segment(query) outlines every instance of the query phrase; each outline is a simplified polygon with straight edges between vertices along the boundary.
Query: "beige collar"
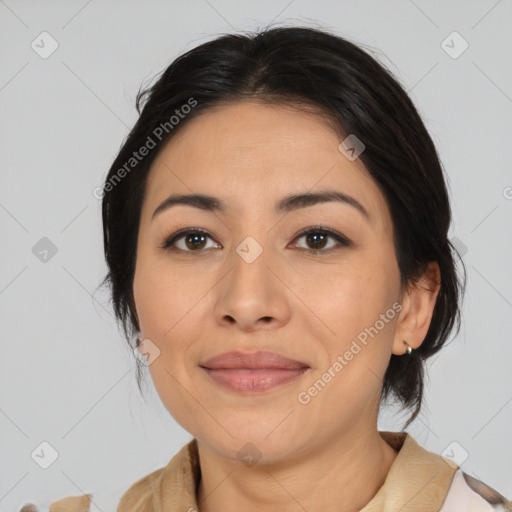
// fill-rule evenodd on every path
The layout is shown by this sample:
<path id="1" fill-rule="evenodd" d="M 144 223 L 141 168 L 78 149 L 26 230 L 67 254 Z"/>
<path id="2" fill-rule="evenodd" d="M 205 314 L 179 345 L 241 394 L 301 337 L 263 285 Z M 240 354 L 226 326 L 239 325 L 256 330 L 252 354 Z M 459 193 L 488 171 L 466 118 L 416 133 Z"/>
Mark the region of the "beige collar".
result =
<path id="1" fill-rule="evenodd" d="M 384 483 L 373 498 L 360 512 L 432 512 L 440 509 L 447 494 L 457 467 L 453 462 L 423 448 L 406 432 L 380 432 L 381 437 L 396 450 L 400 450 L 389 471 Z"/>
<path id="2" fill-rule="evenodd" d="M 380 436 L 398 452 L 384 483 L 373 498 L 360 512 L 430 512 L 440 509 L 445 499 L 457 466 L 452 462 L 419 446 L 407 432 L 393 432 L 381 431 Z M 194 438 L 178 452 L 166 466 L 147 475 L 129 487 L 120 500 L 117 512 L 191 512 L 199 510 L 196 497 L 200 476 L 197 442 Z M 50 507 L 50 512 L 88 512 L 90 494 L 78 497 L 68 497 L 53 503 Z"/>

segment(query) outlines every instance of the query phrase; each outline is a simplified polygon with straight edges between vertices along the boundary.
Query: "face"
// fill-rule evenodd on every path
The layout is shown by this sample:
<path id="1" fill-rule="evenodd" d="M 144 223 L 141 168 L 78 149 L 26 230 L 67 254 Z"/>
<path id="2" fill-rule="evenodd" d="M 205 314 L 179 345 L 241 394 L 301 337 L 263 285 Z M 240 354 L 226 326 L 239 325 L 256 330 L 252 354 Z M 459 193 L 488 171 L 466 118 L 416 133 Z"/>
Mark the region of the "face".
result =
<path id="1" fill-rule="evenodd" d="M 237 452 L 249 442 L 256 446 L 265 461 L 287 460 L 351 433 L 374 428 L 383 377 L 396 343 L 401 295 L 399 272 L 393 242 L 393 226 L 386 200 L 359 160 L 350 161 L 338 148 L 341 139 L 323 117 L 286 106 L 270 106 L 255 102 L 242 102 L 205 112 L 185 124 L 160 152 L 149 173 L 141 216 L 134 283 L 134 296 L 142 339 L 149 339 L 160 352 L 148 368 L 161 400 L 175 420 L 201 443 L 229 459 L 238 459 Z M 305 370 L 273 370 L 257 375 L 254 371 L 208 371 L 200 365 L 213 357 L 233 350 L 250 354 L 266 350 L 301 363 Z M 201 194 L 217 198 L 223 209 L 199 208 L 179 203 L 152 214 L 170 195 Z M 276 207 L 286 196 L 319 193 L 328 190 L 349 196 L 351 201 L 288 202 L 288 208 L 277 211 Z M 223 383 L 223 377 L 243 387 L 236 389 Z M 264 386 L 286 375 L 290 377 L 269 388 Z M 247 390 L 250 381 L 260 386 Z"/>

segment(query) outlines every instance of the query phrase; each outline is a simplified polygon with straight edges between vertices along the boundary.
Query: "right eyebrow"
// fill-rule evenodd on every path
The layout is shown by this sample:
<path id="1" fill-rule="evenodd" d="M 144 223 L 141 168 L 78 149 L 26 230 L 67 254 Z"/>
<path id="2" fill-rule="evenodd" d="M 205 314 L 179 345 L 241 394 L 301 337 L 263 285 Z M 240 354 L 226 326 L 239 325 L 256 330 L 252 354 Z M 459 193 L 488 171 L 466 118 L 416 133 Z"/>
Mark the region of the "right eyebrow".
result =
<path id="1" fill-rule="evenodd" d="M 275 210 L 276 214 L 286 213 L 318 204 L 336 201 L 337 202 L 350 205 L 356 209 L 369 221 L 371 221 L 370 215 L 365 207 L 356 199 L 344 193 L 334 190 L 319 191 L 321 192 L 310 193 L 294 194 L 283 197 L 276 203 Z M 159 214 L 175 205 L 186 205 L 206 211 L 215 211 L 226 212 L 227 208 L 226 203 L 220 199 L 213 196 L 202 194 L 185 194 L 183 195 L 171 194 L 153 211 L 152 220 Z"/>

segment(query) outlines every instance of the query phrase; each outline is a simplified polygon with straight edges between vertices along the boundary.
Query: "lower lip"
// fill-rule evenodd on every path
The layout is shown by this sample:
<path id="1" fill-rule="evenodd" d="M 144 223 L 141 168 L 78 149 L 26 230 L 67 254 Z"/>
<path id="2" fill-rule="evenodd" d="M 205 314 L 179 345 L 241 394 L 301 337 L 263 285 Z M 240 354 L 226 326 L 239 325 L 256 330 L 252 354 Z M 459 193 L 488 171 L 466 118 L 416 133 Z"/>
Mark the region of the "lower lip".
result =
<path id="1" fill-rule="evenodd" d="M 215 382 L 222 386 L 238 392 L 258 392 L 265 391 L 286 383 L 293 381 L 305 373 L 308 368 L 304 368 L 299 370 L 273 369 L 263 369 L 259 370 L 247 369 L 219 369 L 215 370 L 202 367 Z"/>

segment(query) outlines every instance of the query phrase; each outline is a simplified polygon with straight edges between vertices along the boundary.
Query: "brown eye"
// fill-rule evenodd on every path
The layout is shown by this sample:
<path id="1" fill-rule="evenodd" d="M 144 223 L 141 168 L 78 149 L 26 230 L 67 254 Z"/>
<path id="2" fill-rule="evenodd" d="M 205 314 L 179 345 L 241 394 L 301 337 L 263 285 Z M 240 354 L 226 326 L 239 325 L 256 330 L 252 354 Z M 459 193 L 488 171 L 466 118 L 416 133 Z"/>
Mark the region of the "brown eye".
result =
<path id="1" fill-rule="evenodd" d="M 307 243 L 312 245 L 313 250 L 314 249 L 321 249 L 325 248 L 326 242 L 330 237 L 329 236 L 322 233 L 309 233 L 305 235 Z"/>
<path id="2" fill-rule="evenodd" d="M 203 234 L 197 233 L 186 234 L 183 238 L 186 247 L 193 250 L 198 249 L 202 249 L 205 245 L 205 241 L 207 237 Z"/>
<path id="3" fill-rule="evenodd" d="M 213 240 L 206 231 L 196 229 L 194 230 L 181 231 L 166 239 L 161 247 L 162 249 L 173 250 L 180 250 L 186 252 L 201 252 L 206 247 L 208 239 Z"/>
<path id="4" fill-rule="evenodd" d="M 297 236 L 295 240 L 305 239 L 306 247 L 300 247 L 309 251 L 313 254 L 319 254 L 323 252 L 328 252 L 332 249 L 338 248 L 341 246 L 350 246 L 351 242 L 347 238 L 336 232 L 323 228 L 320 227 L 316 228 L 309 228 L 308 230 L 304 231 Z M 329 246 L 328 248 L 328 240 L 331 239 L 339 243 Z"/>

